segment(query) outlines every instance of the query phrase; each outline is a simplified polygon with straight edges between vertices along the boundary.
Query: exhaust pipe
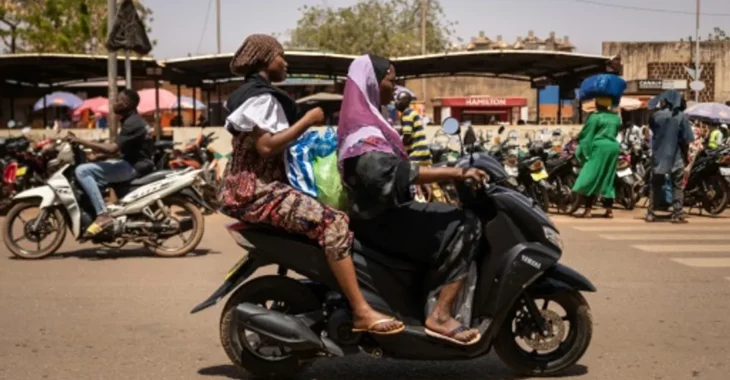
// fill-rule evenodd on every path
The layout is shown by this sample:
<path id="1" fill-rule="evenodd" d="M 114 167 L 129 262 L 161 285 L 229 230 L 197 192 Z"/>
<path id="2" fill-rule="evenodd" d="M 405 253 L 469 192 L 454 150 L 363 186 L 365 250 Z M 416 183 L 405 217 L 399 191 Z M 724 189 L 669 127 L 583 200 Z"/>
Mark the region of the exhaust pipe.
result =
<path id="1" fill-rule="evenodd" d="M 343 356 L 342 349 L 329 339 L 325 337 L 321 338 L 310 329 L 304 319 L 274 311 L 249 303 L 244 303 L 236 306 L 235 316 L 240 326 L 260 334 L 281 343 L 294 351 L 324 352 L 334 356 Z"/>

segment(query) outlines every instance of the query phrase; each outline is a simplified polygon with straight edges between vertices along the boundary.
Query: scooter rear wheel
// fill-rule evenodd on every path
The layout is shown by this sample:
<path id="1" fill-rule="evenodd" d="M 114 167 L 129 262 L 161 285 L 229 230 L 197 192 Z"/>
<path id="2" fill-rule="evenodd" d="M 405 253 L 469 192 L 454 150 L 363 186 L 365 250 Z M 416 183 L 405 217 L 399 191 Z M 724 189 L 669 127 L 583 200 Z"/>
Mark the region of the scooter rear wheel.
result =
<path id="1" fill-rule="evenodd" d="M 267 349 L 265 338 L 238 325 L 235 316 L 235 310 L 238 305 L 244 303 L 251 303 L 287 314 L 299 314 L 316 310 L 321 307 L 320 302 L 314 293 L 306 286 L 291 278 L 279 276 L 264 276 L 249 282 L 237 289 L 229 299 L 223 309 L 220 321 L 220 336 L 223 347 L 230 360 L 238 367 L 258 377 L 286 378 L 295 376 L 313 364 L 313 360 L 304 360 L 286 352 L 286 347 L 276 346 L 282 356 L 275 356 L 272 351 L 268 354 L 261 352 L 262 347 Z"/>
<path id="2" fill-rule="evenodd" d="M 546 376 L 556 374 L 575 364 L 584 355 L 591 341 L 593 324 L 590 309 L 585 299 L 578 291 L 539 295 L 534 295 L 536 304 L 543 316 L 550 331 L 550 336 L 544 338 L 539 332 L 523 303 L 519 299 L 515 304 L 497 335 L 495 346 L 495 350 L 504 363 L 519 374 L 530 376 Z M 549 306 L 558 304 L 564 312 L 564 316 Z M 517 343 L 517 338 L 524 339 L 526 343 L 525 348 Z M 550 343 L 550 339 L 561 339 Z"/>

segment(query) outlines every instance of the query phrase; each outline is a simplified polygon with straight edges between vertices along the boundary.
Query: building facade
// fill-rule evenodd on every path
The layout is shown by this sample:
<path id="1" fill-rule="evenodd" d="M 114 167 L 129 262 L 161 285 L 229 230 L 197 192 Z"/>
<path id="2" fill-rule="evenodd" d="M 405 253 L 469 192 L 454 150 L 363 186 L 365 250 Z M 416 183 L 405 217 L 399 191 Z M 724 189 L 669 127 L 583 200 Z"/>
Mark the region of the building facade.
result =
<path id="1" fill-rule="evenodd" d="M 621 55 L 623 65 L 623 77 L 629 82 L 628 93 L 645 96 L 655 94 L 667 89 L 676 89 L 683 92 L 688 100 L 694 100 L 694 92 L 690 90 L 690 84 L 692 80 L 687 69 L 695 69 L 695 43 L 688 41 L 678 41 L 674 42 L 603 42 L 602 53 L 608 56 Z M 700 79 L 705 85 L 704 90 L 700 91 L 700 102 L 719 102 L 723 103 L 730 100 L 730 41 L 706 41 L 700 43 L 700 65 L 702 69 Z"/>

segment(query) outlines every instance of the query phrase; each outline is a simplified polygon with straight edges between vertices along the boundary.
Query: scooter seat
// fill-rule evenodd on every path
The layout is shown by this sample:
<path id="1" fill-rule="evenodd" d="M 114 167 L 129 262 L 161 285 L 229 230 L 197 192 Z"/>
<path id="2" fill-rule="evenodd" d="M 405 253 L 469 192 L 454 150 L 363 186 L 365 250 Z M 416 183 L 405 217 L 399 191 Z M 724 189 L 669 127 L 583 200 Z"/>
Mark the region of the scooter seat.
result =
<path id="1" fill-rule="evenodd" d="M 239 232 L 254 246 L 248 246 L 247 249 L 257 248 L 255 246 L 259 244 L 263 247 L 268 247 L 272 254 L 286 253 L 299 254 L 315 254 L 325 256 L 321 248 L 316 242 L 305 237 L 299 234 L 293 234 L 281 229 L 263 225 L 249 226 Z M 353 242 L 352 249 L 353 253 L 361 255 L 378 263 L 390 268 L 408 271 L 414 271 L 418 269 L 417 265 L 398 259 L 392 257 L 386 253 L 380 253 L 363 245 L 356 237 Z"/>
<path id="2" fill-rule="evenodd" d="M 135 179 L 130 182 L 130 185 L 135 186 L 141 186 L 163 179 L 168 175 L 173 172 L 169 170 L 164 170 L 162 171 L 157 171 L 147 175 L 140 178 Z"/>

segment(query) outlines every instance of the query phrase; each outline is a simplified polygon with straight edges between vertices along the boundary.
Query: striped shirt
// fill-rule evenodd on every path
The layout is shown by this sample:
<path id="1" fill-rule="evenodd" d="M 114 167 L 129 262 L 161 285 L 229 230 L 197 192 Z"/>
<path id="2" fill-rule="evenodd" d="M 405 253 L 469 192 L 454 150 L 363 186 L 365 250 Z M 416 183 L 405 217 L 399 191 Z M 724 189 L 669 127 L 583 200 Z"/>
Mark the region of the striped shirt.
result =
<path id="1" fill-rule="evenodd" d="M 403 142 L 411 161 L 420 165 L 427 166 L 432 165 L 432 158 L 424 128 L 420 116 L 409 108 L 402 112 L 401 121 L 401 133 L 403 137 Z"/>

